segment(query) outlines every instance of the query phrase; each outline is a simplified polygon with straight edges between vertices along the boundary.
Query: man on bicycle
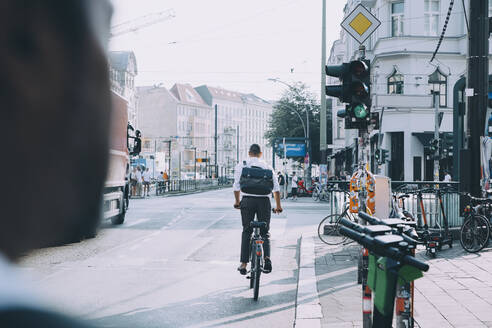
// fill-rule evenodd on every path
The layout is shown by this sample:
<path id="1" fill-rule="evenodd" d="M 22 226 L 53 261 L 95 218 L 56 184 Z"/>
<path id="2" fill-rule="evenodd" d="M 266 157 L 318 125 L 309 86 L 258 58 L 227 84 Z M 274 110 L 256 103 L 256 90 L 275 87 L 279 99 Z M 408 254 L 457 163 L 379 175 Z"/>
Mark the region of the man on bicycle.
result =
<path id="1" fill-rule="evenodd" d="M 240 200 L 241 186 L 240 182 L 243 168 L 248 168 L 255 167 L 272 171 L 273 180 L 273 192 L 276 205 L 273 213 L 281 213 L 282 211 L 280 200 L 280 189 L 278 181 L 273 174 L 273 169 L 260 159 L 262 155 L 260 146 L 256 144 L 251 144 L 249 151 L 249 158 L 236 166 L 235 171 L 233 188 L 235 200 L 234 207 L 241 210 L 241 214 L 243 230 L 242 233 L 240 264 L 238 271 L 244 276 L 247 272 L 246 268 L 249 261 L 250 250 L 249 246 L 251 235 L 253 230 L 250 226 L 250 222 L 254 220 L 255 214 L 259 222 L 266 222 L 266 228 L 261 228 L 260 233 L 264 241 L 264 247 L 265 261 L 263 271 L 266 273 L 270 273 L 272 269 L 272 264 L 270 258 L 269 227 L 271 215 L 271 205 L 269 195 L 260 195 L 256 194 L 242 193 L 242 197 Z"/>

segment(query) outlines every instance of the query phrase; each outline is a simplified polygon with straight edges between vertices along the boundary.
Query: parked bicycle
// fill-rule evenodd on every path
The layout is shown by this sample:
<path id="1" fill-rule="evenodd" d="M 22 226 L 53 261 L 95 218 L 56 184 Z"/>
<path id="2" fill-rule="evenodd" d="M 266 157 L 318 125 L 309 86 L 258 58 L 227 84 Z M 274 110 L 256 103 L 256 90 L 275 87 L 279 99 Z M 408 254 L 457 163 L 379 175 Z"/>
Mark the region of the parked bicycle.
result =
<path id="1" fill-rule="evenodd" d="M 349 211 L 349 203 L 345 202 L 342 206 L 343 210 L 341 214 L 337 214 L 337 213 L 326 216 L 318 225 L 318 235 L 321 241 L 329 245 L 337 245 L 342 244 L 346 242 L 348 238 L 340 233 L 340 220 L 345 217 L 346 219 L 356 223 L 358 221 L 355 215 Z M 348 197 L 350 195 L 349 192 L 339 189 L 330 189 L 329 192 L 333 193 L 338 192 L 343 194 Z"/>
<path id="2" fill-rule="evenodd" d="M 464 207 L 464 221 L 460 231 L 460 242 L 464 250 L 471 253 L 475 253 L 478 252 L 488 245 L 491 233 L 490 219 L 492 212 L 492 199 L 484 198 L 477 198 L 465 193 L 464 196 L 469 197 L 469 204 Z"/>
<path id="3" fill-rule="evenodd" d="M 426 248 L 426 254 L 435 259 L 438 251 L 441 251 L 443 245 L 448 245 L 451 249 L 453 245 L 453 240 L 450 232 L 448 219 L 443 202 L 442 195 L 449 191 L 446 189 L 435 189 L 425 188 L 427 189 L 408 190 L 404 190 L 404 194 L 397 197 L 402 200 L 408 198 L 409 194 L 417 194 L 417 205 L 420 210 L 420 218 L 422 220 L 418 226 L 417 231 L 420 241 L 422 241 Z M 436 218 L 435 222 L 435 227 L 431 229 L 427 217 L 428 214 L 424 206 L 423 195 L 425 194 L 435 194 L 438 209 L 436 215 L 440 214 L 442 218 L 442 227 Z M 405 217 L 414 219 L 417 222 L 409 212 L 402 210 L 399 215 Z"/>

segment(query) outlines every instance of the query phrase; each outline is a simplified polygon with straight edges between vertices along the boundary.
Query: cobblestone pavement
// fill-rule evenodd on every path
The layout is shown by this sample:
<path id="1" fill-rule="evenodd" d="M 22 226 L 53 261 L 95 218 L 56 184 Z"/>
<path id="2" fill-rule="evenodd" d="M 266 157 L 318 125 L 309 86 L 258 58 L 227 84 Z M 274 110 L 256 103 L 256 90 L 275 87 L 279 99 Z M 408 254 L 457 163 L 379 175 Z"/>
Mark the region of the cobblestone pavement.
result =
<path id="1" fill-rule="evenodd" d="M 464 252 L 457 240 L 452 249 L 445 248 L 438 254 L 436 259 L 430 259 L 425 254 L 425 250 L 419 249 L 417 256 L 430 265 L 430 270 L 415 283 L 415 318 L 419 326 L 423 328 L 472 327 L 492 327 L 492 248 L 488 248 L 475 255 Z M 361 287 L 356 283 L 358 251 L 359 247 L 355 244 L 343 246 L 330 246 L 323 243 L 316 237 L 315 246 L 317 286 L 323 314 L 322 327 L 329 328 L 362 327 L 361 316 Z"/>

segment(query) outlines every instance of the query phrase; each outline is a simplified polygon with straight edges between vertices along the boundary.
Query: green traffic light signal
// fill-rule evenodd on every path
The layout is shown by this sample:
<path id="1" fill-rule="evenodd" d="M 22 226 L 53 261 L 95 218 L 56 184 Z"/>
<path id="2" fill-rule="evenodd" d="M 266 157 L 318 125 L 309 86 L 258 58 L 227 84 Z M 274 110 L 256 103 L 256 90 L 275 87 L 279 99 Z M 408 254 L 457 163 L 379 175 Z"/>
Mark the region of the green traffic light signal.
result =
<path id="1" fill-rule="evenodd" d="M 357 119 L 365 119 L 367 116 L 368 112 L 366 107 L 362 104 L 357 104 L 353 109 L 354 114 Z"/>

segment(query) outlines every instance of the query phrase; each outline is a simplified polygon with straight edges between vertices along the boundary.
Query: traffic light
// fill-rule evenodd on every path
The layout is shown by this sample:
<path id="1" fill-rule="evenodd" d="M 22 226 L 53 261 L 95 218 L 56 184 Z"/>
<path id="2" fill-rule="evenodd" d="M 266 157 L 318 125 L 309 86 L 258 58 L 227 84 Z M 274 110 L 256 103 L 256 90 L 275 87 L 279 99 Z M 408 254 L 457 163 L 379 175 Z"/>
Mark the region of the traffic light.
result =
<path id="1" fill-rule="evenodd" d="M 328 76 L 337 77 L 343 83 L 340 85 L 330 85 L 325 87 L 326 95 L 338 98 L 343 102 L 347 104 L 345 112 L 339 110 L 338 117 L 345 117 L 345 129 L 357 129 L 366 128 L 370 121 L 371 116 L 370 79 L 370 60 L 355 60 L 348 63 L 343 63 L 342 65 L 330 66 L 326 66 L 325 70 Z"/>
<path id="2" fill-rule="evenodd" d="M 442 149 L 442 157 L 444 158 L 453 156 L 453 134 L 451 133 L 443 133 L 442 136 L 442 141 L 440 149 Z"/>
<path id="3" fill-rule="evenodd" d="M 370 60 L 356 60 L 349 63 L 350 79 L 350 91 L 351 101 L 349 102 L 350 114 L 354 123 L 354 120 L 362 125 L 367 125 L 370 119 L 370 110 L 371 106 L 370 91 Z"/>
<path id="4" fill-rule="evenodd" d="M 388 150 L 384 149 L 381 149 L 381 164 L 383 164 L 387 162 L 388 160 Z"/>
<path id="5" fill-rule="evenodd" d="M 325 66 L 326 75 L 329 76 L 339 78 L 343 85 L 331 85 L 325 86 L 326 95 L 337 98 L 342 102 L 347 103 L 350 101 L 350 96 L 348 86 L 349 85 L 348 80 L 350 78 L 349 71 L 349 63 L 344 63 L 341 65 Z"/>
<path id="6" fill-rule="evenodd" d="M 381 149 L 379 148 L 375 150 L 374 157 L 375 161 L 379 164 L 381 164 L 380 159 L 381 161 Z"/>

